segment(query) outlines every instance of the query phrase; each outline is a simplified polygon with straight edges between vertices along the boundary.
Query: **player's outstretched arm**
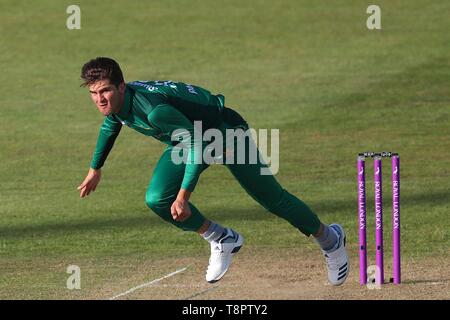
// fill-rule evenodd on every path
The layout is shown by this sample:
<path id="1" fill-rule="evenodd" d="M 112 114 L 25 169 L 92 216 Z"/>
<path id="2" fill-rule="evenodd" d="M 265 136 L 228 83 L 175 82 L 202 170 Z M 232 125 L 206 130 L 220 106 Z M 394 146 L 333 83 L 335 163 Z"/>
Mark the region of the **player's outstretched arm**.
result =
<path id="1" fill-rule="evenodd" d="M 80 197 L 82 198 L 88 195 L 92 192 L 94 192 L 101 178 L 101 169 L 94 169 L 90 168 L 88 174 L 82 183 L 79 185 L 77 189 L 80 190 Z"/>

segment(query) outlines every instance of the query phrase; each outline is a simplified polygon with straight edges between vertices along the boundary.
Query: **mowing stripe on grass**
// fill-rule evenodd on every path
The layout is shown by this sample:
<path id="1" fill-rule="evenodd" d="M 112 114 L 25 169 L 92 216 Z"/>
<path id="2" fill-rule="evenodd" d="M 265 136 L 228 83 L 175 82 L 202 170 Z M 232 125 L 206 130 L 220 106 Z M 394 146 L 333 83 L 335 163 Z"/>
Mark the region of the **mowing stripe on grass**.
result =
<path id="1" fill-rule="evenodd" d="M 149 286 L 158 282 L 164 279 L 168 278 L 186 270 L 188 268 L 186 267 L 185 267 L 162 277 L 151 281 L 132 288 L 128 290 L 109 299 L 109 300 L 113 300 L 119 297 L 124 296 L 138 289 Z"/>

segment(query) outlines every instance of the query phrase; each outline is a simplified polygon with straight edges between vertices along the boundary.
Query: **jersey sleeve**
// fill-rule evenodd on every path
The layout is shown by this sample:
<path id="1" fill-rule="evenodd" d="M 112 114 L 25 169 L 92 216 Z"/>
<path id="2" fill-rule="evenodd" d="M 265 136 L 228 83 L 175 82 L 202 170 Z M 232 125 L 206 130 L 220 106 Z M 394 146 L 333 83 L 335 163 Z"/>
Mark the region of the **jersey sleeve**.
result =
<path id="1" fill-rule="evenodd" d="M 194 134 L 194 126 L 190 120 L 186 118 L 183 114 L 174 107 L 170 105 L 164 104 L 156 107 L 148 116 L 148 120 L 151 125 L 158 128 L 163 132 L 171 136 L 175 130 L 181 130 L 177 132 L 184 132 L 184 141 L 188 140 L 188 154 L 185 171 L 182 183 L 181 188 L 192 192 L 195 188 L 201 173 L 205 167 L 202 156 L 206 143 L 201 140 L 197 140 Z M 187 135 L 189 139 L 185 139 Z"/>
<path id="2" fill-rule="evenodd" d="M 122 127 L 122 124 L 112 116 L 107 116 L 104 120 L 100 128 L 98 137 L 95 149 L 91 163 L 91 169 L 99 169 L 103 166 L 106 159 L 109 153 L 113 146 L 116 139 L 119 134 Z"/>

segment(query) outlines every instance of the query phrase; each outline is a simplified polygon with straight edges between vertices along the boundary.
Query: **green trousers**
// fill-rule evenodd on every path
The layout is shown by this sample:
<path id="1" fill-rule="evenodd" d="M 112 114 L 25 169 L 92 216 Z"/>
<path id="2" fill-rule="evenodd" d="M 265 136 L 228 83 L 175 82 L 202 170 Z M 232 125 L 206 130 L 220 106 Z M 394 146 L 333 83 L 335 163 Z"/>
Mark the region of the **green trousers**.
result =
<path id="1" fill-rule="evenodd" d="M 248 194 L 268 211 L 287 221 L 306 235 L 314 234 L 318 232 L 320 224 L 319 220 L 315 213 L 302 201 L 281 187 L 273 175 L 261 175 L 259 170 L 263 167 L 267 167 L 267 165 L 258 159 L 257 163 L 249 163 L 247 156 L 245 164 L 224 164 Z M 186 231 L 196 231 L 205 223 L 205 218 L 199 210 L 191 203 L 189 203 L 192 214 L 189 218 L 182 222 L 178 222 L 173 219 L 170 212 L 171 205 L 175 200 L 180 189 L 184 174 L 185 164 L 174 164 L 171 159 L 171 155 L 173 147 L 171 146 L 165 149 L 154 170 L 153 175 L 146 193 L 146 205 L 163 219 Z M 246 139 L 245 149 L 246 152 L 253 142 Z M 224 123 L 220 129 L 230 128 L 231 126 Z M 208 164 L 204 164 L 204 169 L 208 168 Z M 236 152 L 238 148 L 234 148 L 232 152 Z M 235 153 L 235 159 L 238 159 Z"/>

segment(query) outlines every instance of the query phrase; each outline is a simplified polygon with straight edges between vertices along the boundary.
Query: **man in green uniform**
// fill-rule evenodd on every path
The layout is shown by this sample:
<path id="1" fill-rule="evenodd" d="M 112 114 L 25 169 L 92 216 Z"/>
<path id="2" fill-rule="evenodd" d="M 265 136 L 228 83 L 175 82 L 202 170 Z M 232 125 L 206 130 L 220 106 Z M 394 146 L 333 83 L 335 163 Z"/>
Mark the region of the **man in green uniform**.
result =
<path id="1" fill-rule="evenodd" d="M 211 283 L 220 280 L 228 270 L 233 255 L 238 252 L 245 238 L 237 232 L 205 218 L 199 210 L 189 200 L 191 194 L 194 190 L 200 175 L 210 165 L 202 158 L 207 144 L 194 133 L 200 122 L 202 130 L 213 129 L 220 130 L 225 137 L 227 130 L 249 130 L 247 122 L 235 111 L 225 106 L 223 95 L 214 95 L 204 88 L 180 82 L 164 81 L 140 81 L 125 83 L 120 66 L 112 58 L 98 57 L 87 62 L 82 68 L 81 76 L 84 86 L 88 87 L 93 101 L 105 118 L 101 126 L 96 146 L 88 174 L 78 188 L 81 197 L 85 197 L 95 190 L 101 178 L 101 169 L 123 125 L 127 126 L 147 136 L 153 137 L 168 145 L 155 168 L 145 197 L 147 206 L 163 219 L 183 230 L 197 232 L 211 244 L 211 255 L 206 274 L 206 280 Z M 248 138 L 244 142 L 246 155 L 244 163 L 230 161 L 224 163 L 248 194 L 270 212 L 284 219 L 307 236 L 313 235 L 321 248 L 327 263 L 329 282 L 334 285 L 341 285 L 345 280 L 349 272 L 348 257 L 345 246 L 345 232 L 339 224 L 324 225 L 305 203 L 281 187 L 273 175 L 261 175 L 261 169 L 268 167 L 260 157 L 256 163 L 249 161 L 250 148 L 254 145 Z M 225 151 L 237 157 L 239 137 Z M 185 162 L 174 161 L 174 156 L 185 150 Z M 224 155 L 213 154 L 218 160 Z"/>

